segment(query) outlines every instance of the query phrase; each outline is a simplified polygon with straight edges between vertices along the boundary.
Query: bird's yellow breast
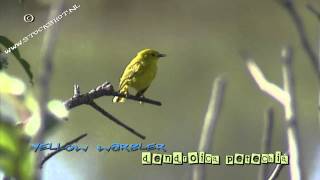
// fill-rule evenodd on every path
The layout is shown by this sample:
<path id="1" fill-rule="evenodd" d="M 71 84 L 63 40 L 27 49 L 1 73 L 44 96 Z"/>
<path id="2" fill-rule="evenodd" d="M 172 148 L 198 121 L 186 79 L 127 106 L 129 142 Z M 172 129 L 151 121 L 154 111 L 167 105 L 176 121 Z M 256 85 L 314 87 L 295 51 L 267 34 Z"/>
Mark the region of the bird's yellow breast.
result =
<path id="1" fill-rule="evenodd" d="M 141 72 L 137 73 L 132 79 L 131 83 L 128 85 L 139 91 L 140 91 L 150 86 L 150 85 L 154 79 L 156 75 L 157 71 L 157 64 L 155 63 L 149 63 L 148 64 L 144 64 L 140 65 L 144 67 L 141 68 Z"/>

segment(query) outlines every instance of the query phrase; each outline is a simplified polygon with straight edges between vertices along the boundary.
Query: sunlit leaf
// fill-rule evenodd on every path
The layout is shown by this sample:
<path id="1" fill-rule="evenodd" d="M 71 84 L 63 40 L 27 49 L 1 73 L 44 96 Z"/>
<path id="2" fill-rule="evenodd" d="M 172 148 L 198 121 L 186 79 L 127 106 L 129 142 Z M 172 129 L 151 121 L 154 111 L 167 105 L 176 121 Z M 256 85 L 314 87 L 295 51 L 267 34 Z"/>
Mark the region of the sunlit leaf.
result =
<path id="1" fill-rule="evenodd" d="M 24 126 L 24 130 L 27 135 L 32 137 L 36 135 L 38 132 L 41 126 L 40 108 L 38 102 L 32 94 L 27 94 L 25 98 L 24 105 L 28 108 L 31 113 L 31 116 L 25 121 L 27 122 Z M 61 120 L 65 120 L 68 118 L 69 112 L 65 107 L 62 101 L 58 100 L 52 100 L 48 102 L 47 106 L 48 110 L 47 119 L 45 119 L 45 125 L 44 129 L 46 133 L 48 133 L 58 125 L 61 121 Z"/>
<path id="2" fill-rule="evenodd" d="M 1 85 L 0 92 L 2 94 L 8 94 L 17 95 L 21 95 L 25 92 L 26 88 L 26 86 L 23 81 L 19 79 L 12 76 L 10 76 L 6 73 L 4 72 L 0 72 L 0 87 Z"/>
<path id="3" fill-rule="evenodd" d="M 48 106 L 48 110 L 57 117 L 61 119 L 64 119 L 68 117 L 69 113 L 69 112 L 66 108 L 63 102 L 59 100 L 51 100 L 50 102 L 49 100 Z"/>
<path id="4" fill-rule="evenodd" d="M 27 94 L 25 98 L 24 105 L 28 108 L 31 113 L 31 116 L 25 121 L 27 122 L 24 127 L 24 130 L 27 135 L 32 137 L 36 135 L 39 130 L 41 125 L 40 114 L 40 109 L 39 104 L 36 98 L 30 93 L 28 94 Z"/>
<path id="5" fill-rule="evenodd" d="M 18 106 L 20 106 L 16 104 L 19 103 L 15 97 L 5 94 L 0 94 L 1 98 L 0 105 L 0 115 L 3 121 L 14 123 L 16 123 L 20 121 L 21 120 L 20 117 L 19 113 L 17 110 Z"/>

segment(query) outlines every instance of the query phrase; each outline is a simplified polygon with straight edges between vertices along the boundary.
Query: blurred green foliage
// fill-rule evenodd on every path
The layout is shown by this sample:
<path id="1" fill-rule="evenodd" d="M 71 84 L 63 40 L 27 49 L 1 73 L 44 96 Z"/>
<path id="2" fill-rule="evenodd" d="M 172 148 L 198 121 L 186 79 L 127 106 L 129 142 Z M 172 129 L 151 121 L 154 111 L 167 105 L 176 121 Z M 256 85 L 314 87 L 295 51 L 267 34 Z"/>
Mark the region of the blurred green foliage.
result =
<path id="1" fill-rule="evenodd" d="M 22 127 L 17 124 L 23 120 L 24 116 L 28 113 L 21 102 L 19 98 L 21 96 L 26 92 L 26 85 L 20 80 L 10 76 L 5 73 L 4 70 L 8 65 L 6 57 L 1 53 L 0 72 L 0 111 L 0 171 L 7 177 L 13 177 L 17 179 L 30 180 L 34 180 L 35 168 L 35 155 L 30 150 L 30 137 L 23 131 Z M 27 73 L 31 82 L 33 77 L 29 63 L 22 58 L 18 49 L 11 51 Z M 8 48 L 14 45 L 9 39 L 3 36 L 0 36 L 0 44 Z"/>
<path id="2" fill-rule="evenodd" d="M 21 129 L 11 123 L 3 121 L 4 120 L 0 119 L 0 170 L 3 170 L 4 174 L 9 177 L 14 177 L 17 179 L 30 180 L 34 180 L 34 167 L 35 161 L 34 154 L 30 150 L 30 146 L 28 140 L 24 134 L 22 133 Z"/>
<path id="3" fill-rule="evenodd" d="M 35 154 L 31 151 L 30 144 L 35 136 L 36 136 L 41 125 L 39 104 L 37 99 L 30 92 L 24 82 L 17 78 L 13 77 L 2 71 L 0 71 L 0 83 L 1 81 L 0 95 L 1 99 L 0 104 L 0 161 L 0 170 L 2 170 L 6 176 L 11 176 L 18 179 L 29 180 L 33 179 L 35 168 L 37 168 L 35 161 Z M 62 100 L 52 100 L 48 102 L 48 110 L 49 114 L 46 120 L 45 134 L 49 134 L 59 123 L 59 121 L 64 120 L 68 117 L 68 112 L 64 107 Z"/>
<path id="4" fill-rule="evenodd" d="M 35 154 L 30 151 L 30 144 L 32 138 L 36 136 L 41 125 L 39 104 L 37 100 L 27 88 L 26 84 L 21 80 L 15 77 L 11 76 L 4 72 L 5 68 L 8 65 L 5 59 L 1 61 L 0 76 L 0 146 L 0 170 L 5 176 L 23 180 L 33 180 L 37 166 L 35 160 Z M 66 119 L 68 115 L 68 111 L 64 107 L 63 102 L 59 100 L 52 100 L 48 102 L 49 115 L 46 121 L 48 122 L 44 128 L 46 133 L 48 133 L 58 124 L 57 122 L 61 119 Z M 12 53 L 26 71 L 31 81 L 33 76 L 30 67 L 29 63 L 22 58 L 18 49 L 15 49 Z M 3 44 L 7 48 L 11 47 L 13 44 L 9 39 L 3 36 L 0 36 L 0 44 Z"/>

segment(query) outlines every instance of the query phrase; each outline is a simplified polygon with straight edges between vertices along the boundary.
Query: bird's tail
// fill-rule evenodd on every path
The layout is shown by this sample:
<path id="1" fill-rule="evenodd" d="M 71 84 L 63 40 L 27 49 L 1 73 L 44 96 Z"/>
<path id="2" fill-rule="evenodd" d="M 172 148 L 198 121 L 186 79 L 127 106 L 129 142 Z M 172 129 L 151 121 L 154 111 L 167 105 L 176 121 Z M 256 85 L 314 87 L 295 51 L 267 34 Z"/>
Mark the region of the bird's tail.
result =
<path id="1" fill-rule="evenodd" d="M 115 96 L 112 101 L 114 102 L 112 103 L 124 103 L 125 102 L 125 98 L 123 97 Z M 128 89 L 129 88 L 125 87 L 119 90 L 120 95 L 121 94 L 127 94 L 128 93 Z"/>

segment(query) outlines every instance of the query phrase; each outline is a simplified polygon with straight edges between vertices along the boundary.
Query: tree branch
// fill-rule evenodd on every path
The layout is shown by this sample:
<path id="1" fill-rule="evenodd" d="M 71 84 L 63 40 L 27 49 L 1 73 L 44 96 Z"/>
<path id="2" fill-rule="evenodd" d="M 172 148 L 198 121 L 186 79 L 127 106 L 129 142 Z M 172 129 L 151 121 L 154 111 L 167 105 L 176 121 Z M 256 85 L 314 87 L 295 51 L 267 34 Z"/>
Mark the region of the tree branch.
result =
<path id="1" fill-rule="evenodd" d="M 293 60 L 292 55 L 292 48 L 284 48 L 282 52 L 283 66 L 283 70 L 284 90 L 290 95 L 291 99 L 290 103 L 285 107 L 285 121 L 287 134 L 288 152 L 290 154 L 289 158 L 290 166 L 290 172 L 291 178 L 296 180 L 305 179 L 304 177 L 301 159 L 300 144 L 300 140 L 297 116 L 295 92 L 295 83 L 293 75 L 292 60 Z"/>
<path id="2" fill-rule="evenodd" d="M 83 134 L 76 138 L 68 142 L 59 149 L 55 151 L 50 153 L 46 156 L 44 158 L 39 165 L 40 170 L 41 169 L 46 161 L 47 161 L 54 156 L 60 152 L 62 152 L 67 146 L 75 143 L 87 136 L 87 133 L 86 133 L 84 134 Z"/>
<path id="3" fill-rule="evenodd" d="M 142 139 L 143 139 L 147 138 L 143 135 L 139 133 L 132 128 L 123 123 L 112 115 L 99 106 L 93 101 L 89 102 L 88 105 L 89 105 L 96 110 L 114 122 L 124 128 L 132 133 Z"/>
<path id="4" fill-rule="evenodd" d="M 42 47 L 41 58 L 43 62 L 43 66 L 42 70 L 43 70 L 39 78 L 40 82 L 39 92 L 40 92 L 39 102 L 40 110 L 40 119 L 41 119 L 39 131 L 35 137 L 35 142 L 42 143 L 44 140 L 45 133 L 45 129 L 47 126 L 47 120 L 49 114 L 47 108 L 47 103 L 49 99 L 50 91 L 49 87 L 52 74 L 53 70 L 53 56 L 59 31 L 60 24 L 56 24 L 45 32 L 44 39 Z M 59 0 L 52 4 L 50 8 L 50 13 L 48 19 L 52 19 L 60 14 L 63 10 L 64 5 L 65 1 L 63 0 Z M 42 179 L 42 173 L 38 168 L 35 173 L 35 179 L 39 180 Z M 37 162 L 39 163 L 44 155 L 41 151 L 37 157 Z"/>
<path id="5" fill-rule="evenodd" d="M 289 156 L 290 168 L 290 175 L 291 179 L 295 180 L 299 180 L 304 179 L 303 171 L 300 154 L 300 142 L 298 126 L 297 119 L 296 105 L 294 87 L 294 80 L 292 70 L 292 52 L 291 48 L 284 48 L 282 52 L 283 64 L 283 70 L 284 88 L 282 89 L 269 82 L 266 81 L 263 74 L 254 62 L 253 60 L 247 60 L 247 67 L 253 78 L 262 91 L 271 96 L 282 104 L 285 114 L 286 132 Z"/>
<path id="6" fill-rule="evenodd" d="M 247 69 L 248 67 L 249 72 L 255 81 L 256 85 L 257 84 L 261 91 L 265 92 L 266 94 L 270 96 L 283 105 L 287 104 L 290 100 L 290 97 L 288 93 L 284 91 L 276 85 L 272 83 L 267 80 L 262 72 L 253 59 L 248 58 L 246 61 Z"/>
<path id="7" fill-rule="evenodd" d="M 127 96 L 114 91 L 113 86 L 108 82 L 106 82 L 101 85 L 100 85 L 96 88 L 89 91 L 89 92 L 84 94 L 80 94 L 80 90 L 79 85 L 75 85 L 74 88 L 74 96 L 71 98 L 65 101 L 64 103 L 67 109 L 71 109 L 84 104 L 88 104 L 92 101 L 103 96 L 115 96 L 124 97 L 128 99 L 142 102 L 147 103 L 154 105 L 161 106 L 161 102 L 150 99 L 143 97 L 139 97 L 131 95 L 127 95 Z"/>
<path id="8" fill-rule="evenodd" d="M 286 9 L 295 25 L 299 35 L 300 41 L 311 62 L 314 69 L 317 75 L 317 79 L 320 80 L 320 71 L 318 68 L 318 60 L 316 52 L 313 50 L 310 42 L 308 39 L 303 22 L 301 17 L 297 11 L 295 6 L 293 2 L 293 0 L 279 0 L 284 8 Z"/>
<path id="9" fill-rule="evenodd" d="M 223 78 L 219 77 L 217 78 L 216 78 L 213 84 L 210 100 L 207 111 L 204 121 L 202 129 L 201 134 L 198 150 L 200 152 L 209 152 L 212 145 L 212 141 L 214 132 L 223 101 L 223 97 L 225 92 L 226 81 Z M 193 180 L 204 180 L 205 178 L 205 165 L 201 164 L 194 166 L 193 171 Z"/>
<path id="10" fill-rule="evenodd" d="M 273 180 L 277 179 L 277 178 L 280 174 L 281 170 L 285 167 L 284 166 L 283 164 L 277 164 L 276 166 L 269 177 L 268 176 L 268 180 Z M 287 154 L 289 153 L 284 153 Z"/>
<path id="11" fill-rule="evenodd" d="M 274 110 L 271 108 L 269 108 L 266 112 L 265 119 L 265 123 L 264 130 L 262 138 L 261 151 L 261 153 L 267 153 L 271 151 L 272 138 L 272 134 L 274 121 Z M 265 164 L 261 164 L 258 175 L 258 179 L 262 180 L 266 180 L 268 176 L 268 166 Z"/>
<path id="12" fill-rule="evenodd" d="M 143 97 L 139 97 L 131 95 L 124 95 L 114 91 L 113 86 L 108 82 L 106 82 L 101 85 L 100 85 L 96 88 L 91 90 L 87 93 L 81 94 L 79 85 L 74 85 L 74 93 L 73 97 L 69 99 L 64 102 L 65 107 L 69 110 L 78 106 L 83 105 L 88 105 L 90 106 L 114 122 L 132 133 L 142 139 L 145 139 L 146 137 L 132 128 L 127 125 L 106 111 L 95 103 L 94 100 L 103 96 L 114 96 L 125 97 L 125 98 L 141 102 L 143 102 L 159 106 L 161 106 L 161 102 L 150 99 Z"/>
<path id="13" fill-rule="evenodd" d="M 318 19 L 319 21 L 320 19 L 320 11 L 317 10 L 313 5 L 309 4 L 306 5 L 307 9 L 309 9 L 311 13 L 312 12 Z"/>

